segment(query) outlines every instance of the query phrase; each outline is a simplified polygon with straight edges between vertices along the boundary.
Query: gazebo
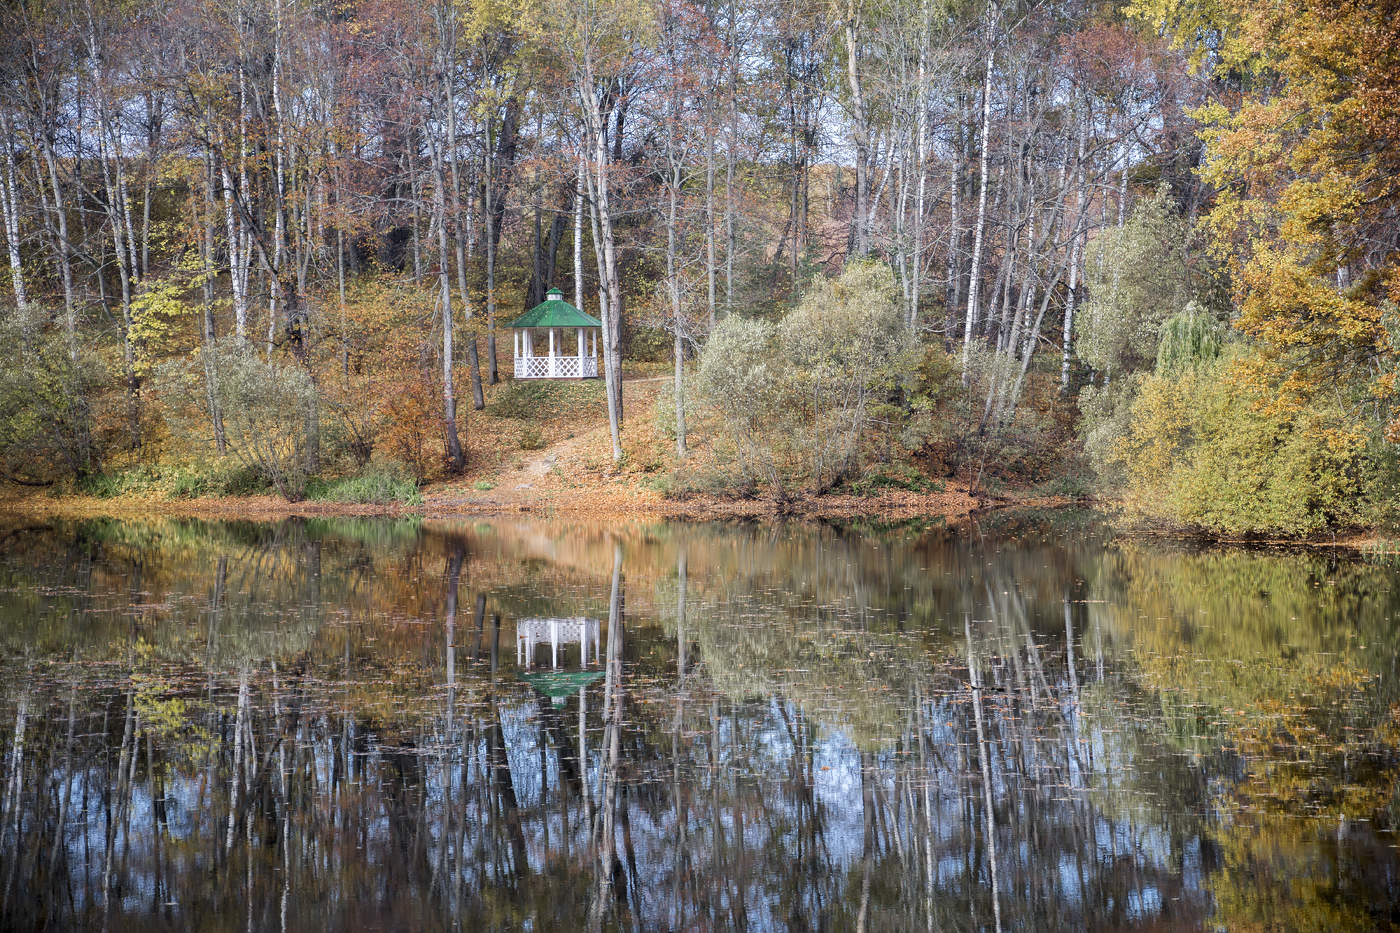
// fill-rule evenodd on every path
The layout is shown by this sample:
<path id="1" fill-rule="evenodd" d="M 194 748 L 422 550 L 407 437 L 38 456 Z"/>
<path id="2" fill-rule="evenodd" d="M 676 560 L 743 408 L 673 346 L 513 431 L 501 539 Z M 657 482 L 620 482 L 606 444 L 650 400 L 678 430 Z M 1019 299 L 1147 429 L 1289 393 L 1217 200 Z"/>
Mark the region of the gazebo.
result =
<path id="1" fill-rule="evenodd" d="M 517 665 L 528 669 L 533 667 L 536 646 L 548 642 L 552 649 L 552 666 L 557 669 L 559 665 L 559 643 L 578 643 L 580 652 L 580 668 L 586 667 L 589 661 L 589 651 L 591 646 L 595 662 L 599 660 L 600 642 L 600 620 L 582 617 L 562 618 L 520 618 L 516 626 Z"/>
<path id="2" fill-rule="evenodd" d="M 598 377 L 597 344 L 602 325 L 600 321 L 563 300 L 563 294 L 558 288 L 551 288 L 545 300 L 509 324 L 514 331 L 514 376 L 518 379 L 577 379 Z M 569 331 L 574 331 L 576 355 L 565 355 Z M 541 350 L 547 341 L 548 355 L 536 355 L 535 339 L 541 340 Z"/>

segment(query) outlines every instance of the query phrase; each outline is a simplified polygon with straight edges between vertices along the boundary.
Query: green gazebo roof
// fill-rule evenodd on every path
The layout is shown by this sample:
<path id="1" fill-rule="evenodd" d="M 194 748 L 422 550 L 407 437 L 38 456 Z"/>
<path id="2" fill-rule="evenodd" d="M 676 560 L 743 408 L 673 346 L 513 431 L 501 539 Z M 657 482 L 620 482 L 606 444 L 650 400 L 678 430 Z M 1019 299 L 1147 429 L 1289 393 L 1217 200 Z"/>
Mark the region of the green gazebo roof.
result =
<path id="1" fill-rule="evenodd" d="M 589 327 L 602 327 L 601 321 L 582 311 L 563 300 L 562 292 L 556 288 L 547 293 L 547 299 L 507 325 L 513 328 L 544 328 L 561 327 L 566 328 Z"/>
<path id="2" fill-rule="evenodd" d="M 521 675 L 519 679 L 529 684 L 541 693 L 555 700 L 561 700 L 575 693 L 581 688 L 603 677 L 604 671 L 582 671 L 574 672 L 550 671 L 531 674 Z"/>

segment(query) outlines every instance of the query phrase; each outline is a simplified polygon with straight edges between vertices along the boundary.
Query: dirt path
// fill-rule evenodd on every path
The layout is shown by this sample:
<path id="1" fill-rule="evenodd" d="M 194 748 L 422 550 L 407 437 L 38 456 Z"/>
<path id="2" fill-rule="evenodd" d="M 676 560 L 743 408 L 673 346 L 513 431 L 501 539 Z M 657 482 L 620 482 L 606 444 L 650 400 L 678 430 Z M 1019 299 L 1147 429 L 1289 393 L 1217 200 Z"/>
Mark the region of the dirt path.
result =
<path id="1" fill-rule="evenodd" d="M 576 459 L 582 450 L 606 438 L 609 427 L 605 424 L 588 430 L 571 438 L 561 441 L 533 454 L 520 468 L 500 474 L 496 484 L 498 488 L 511 490 L 531 488 L 550 473 L 559 462 Z"/>
<path id="2" fill-rule="evenodd" d="M 425 489 L 426 508 L 430 511 L 474 510 L 479 511 L 537 511 L 550 510 L 623 512 L 656 510 L 661 504 L 660 494 L 642 485 L 632 469 L 614 470 L 611 465 L 609 424 L 604 416 L 596 422 L 573 426 L 573 434 L 536 451 L 522 452 L 523 456 L 514 466 L 467 479 L 453 480 Z M 629 414 L 623 430 L 624 449 L 634 457 L 644 454 L 657 439 L 651 435 L 655 384 L 671 381 L 670 375 L 623 379 L 625 409 Z"/>

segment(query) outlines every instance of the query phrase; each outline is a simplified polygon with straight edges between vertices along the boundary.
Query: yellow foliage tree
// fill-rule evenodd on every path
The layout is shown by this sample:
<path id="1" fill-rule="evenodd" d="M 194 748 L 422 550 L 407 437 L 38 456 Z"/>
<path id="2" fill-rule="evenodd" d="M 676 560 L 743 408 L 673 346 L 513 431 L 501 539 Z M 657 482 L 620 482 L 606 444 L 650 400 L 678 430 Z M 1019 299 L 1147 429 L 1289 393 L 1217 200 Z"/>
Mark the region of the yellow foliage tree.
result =
<path id="1" fill-rule="evenodd" d="M 1282 410 L 1296 409 L 1321 393 L 1340 398 L 1358 424 L 1385 425 L 1392 442 L 1400 433 L 1392 401 L 1400 342 L 1395 310 L 1400 293 L 1400 232 L 1394 220 L 1400 201 L 1400 4 L 1395 0 L 1283 0 L 1263 5 L 1246 0 L 1132 0 L 1128 14 L 1171 34 L 1214 72 L 1219 94 L 1195 114 L 1208 149 L 1203 174 L 1220 192 L 1209 217 L 1217 248 L 1233 271 L 1240 330 L 1257 339 L 1261 352 L 1252 363 L 1254 385 L 1268 388 Z"/>

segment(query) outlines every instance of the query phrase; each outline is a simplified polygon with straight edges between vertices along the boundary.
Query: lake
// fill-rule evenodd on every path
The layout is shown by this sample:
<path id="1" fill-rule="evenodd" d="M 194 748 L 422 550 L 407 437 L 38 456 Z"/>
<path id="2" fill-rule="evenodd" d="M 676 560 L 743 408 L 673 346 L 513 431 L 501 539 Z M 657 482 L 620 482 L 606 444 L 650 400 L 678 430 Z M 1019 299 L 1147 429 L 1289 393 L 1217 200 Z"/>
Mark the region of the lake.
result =
<path id="1" fill-rule="evenodd" d="M 334 518 L 273 523 L 87 520 L 0 524 L 0 928 L 20 930 L 1232 930 L 1353 931 L 1400 928 L 1400 679 L 1395 566 L 1343 552 L 1217 548 L 1120 536 L 1090 513 L 996 514 L 966 528 L 675 524 L 506 518 L 455 522 Z"/>

